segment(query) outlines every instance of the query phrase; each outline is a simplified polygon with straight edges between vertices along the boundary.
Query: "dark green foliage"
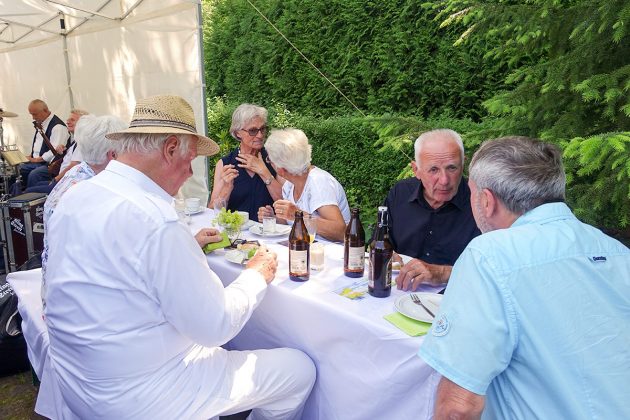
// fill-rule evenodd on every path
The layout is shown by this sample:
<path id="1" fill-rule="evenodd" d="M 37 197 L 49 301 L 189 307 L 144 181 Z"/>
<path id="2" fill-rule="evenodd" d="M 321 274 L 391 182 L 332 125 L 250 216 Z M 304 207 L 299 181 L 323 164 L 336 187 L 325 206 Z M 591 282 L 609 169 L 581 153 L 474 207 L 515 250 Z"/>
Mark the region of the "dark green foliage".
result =
<path id="1" fill-rule="evenodd" d="M 611 227 L 617 226 L 624 227 L 630 226 L 630 170 L 630 133 L 606 133 L 606 134 L 584 138 L 575 138 L 570 141 L 564 152 L 567 180 L 572 186 L 567 197 L 577 216 L 588 223 Z"/>
<path id="2" fill-rule="evenodd" d="M 276 25 L 300 51 L 347 95 L 362 112 L 380 115 L 389 112 L 400 112 L 427 117 L 449 112 L 454 116 L 478 119 L 485 115 L 480 103 L 495 93 L 504 75 L 503 69 L 492 60 L 483 56 L 487 42 L 462 48 L 454 48 L 455 31 L 439 29 L 430 12 L 422 8 L 419 2 L 411 0 L 394 0 L 383 2 L 359 0 L 257 0 L 251 2 Z M 209 96 L 228 96 L 232 101 L 267 102 L 272 99 L 285 103 L 291 110 L 324 116 L 357 111 L 244 0 L 205 0 L 205 33 L 206 77 Z"/>
<path id="3" fill-rule="evenodd" d="M 565 152 L 569 200 L 581 218 L 602 227 L 630 226 L 630 194 L 627 169 L 630 165 L 627 141 L 630 129 L 630 3 L 626 0 L 444 0 L 426 4 L 427 8 L 438 12 L 437 19 L 447 26 L 460 29 L 462 44 L 478 45 L 483 39 L 498 43 L 486 53 L 513 70 L 506 79 L 505 90 L 483 103 L 490 113 L 500 118 L 498 127 L 504 132 L 539 137 L 568 147 Z"/>

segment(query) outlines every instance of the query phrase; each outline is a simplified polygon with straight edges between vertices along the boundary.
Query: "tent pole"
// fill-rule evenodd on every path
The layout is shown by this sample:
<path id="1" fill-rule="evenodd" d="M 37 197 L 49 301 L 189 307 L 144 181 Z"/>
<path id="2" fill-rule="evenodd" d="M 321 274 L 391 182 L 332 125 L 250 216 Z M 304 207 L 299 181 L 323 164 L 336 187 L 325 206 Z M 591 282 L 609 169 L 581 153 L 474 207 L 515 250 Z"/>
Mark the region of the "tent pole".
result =
<path id="1" fill-rule="evenodd" d="M 71 79 L 69 59 L 67 43 L 67 31 L 65 25 L 65 18 L 63 14 L 60 20 L 62 41 L 66 74 L 68 92 L 69 96 L 69 102 L 71 110 L 75 108 L 72 88 L 71 83 Z"/>
<path id="2" fill-rule="evenodd" d="M 203 43 L 203 27 L 202 6 L 200 1 L 197 5 L 198 25 L 198 47 L 200 68 L 201 80 L 203 125 L 202 129 L 203 134 L 207 136 L 207 103 L 206 92 L 205 71 L 205 67 Z M 211 191 L 211 182 L 209 175 L 208 159 L 207 156 L 204 160 L 205 164 L 205 175 L 206 175 L 208 191 Z"/>

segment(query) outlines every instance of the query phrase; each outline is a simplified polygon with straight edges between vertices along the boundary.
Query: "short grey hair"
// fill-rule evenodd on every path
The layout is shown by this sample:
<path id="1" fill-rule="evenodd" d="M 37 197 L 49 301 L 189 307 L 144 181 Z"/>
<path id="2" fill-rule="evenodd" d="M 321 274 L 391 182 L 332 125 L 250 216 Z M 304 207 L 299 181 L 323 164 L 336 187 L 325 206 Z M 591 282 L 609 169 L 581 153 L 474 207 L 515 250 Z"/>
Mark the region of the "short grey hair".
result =
<path id="1" fill-rule="evenodd" d="M 516 214 L 523 214 L 547 202 L 564 201 L 566 178 L 562 161 L 562 153 L 557 146 L 527 137 L 515 136 L 510 136 L 484 142 L 473 156 L 469 169 L 469 176 L 479 190 L 487 189 L 493 192 L 497 198 L 501 200 L 509 211 Z"/>
<path id="2" fill-rule="evenodd" d="M 422 133 L 417 139 L 414 144 L 414 154 L 417 167 L 420 166 L 420 158 L 419 158 L 423 143 L 428 139 L 437 138 L 443 139 L 443 141 L 453 141 L 457 144 L 460 149 L 461 153 L 461 159 L 464 163 L 464 147 L 462 139 L 459 133 L 453 130 L 449 129 L 436 129 Z"/>
<path id="3" fill-rule="evenodd" d="M 230 130 L 230 135 L 237 140 L 240 140 L 236 133 L 244 127 L 250 121 L 257 117 L 262 119 L 265 125 L 267 123 L 268 111 L 263 107 L 253 104 L 245 103 L 238 106 L 232 114 L 232 120 Z"/>
<path id="4" fill-rule="evenodd" d="M 89 115 L 90 113 L 87 111 L 82 109 L 76 108 L 74 108 L 70 110 L 70 114 L 75 114 L 81 116 Z"/>
<path id="5" fill-rule="evenodd" d="M 177 137 L 181 144 L 179 151 L 180 151 L 181 156 L 185 156 L 189 150 L 190 142 L 193 136 L 188 134 L 175 134 L 153 133 L 127 133 L 118 140 L 114 140 L 120 143 L 119 148 L 119 153 L 140 153 L 147 154 L 159 150 L 165 141 L 172 136 Z"/>
<path id="6" fill-rule="evenodd" d="M 293 175 L 300 175 L 306 172 L 310 166 L 311 162 L 312 146 L 310 145 L 307 137 L 303 131 L 295 128 L 288 128 L 286 129 L 280 129 L 272 130 L 265 144 L 265 148 L 268 153 L 270 161 L 275 165 L 286 170 Z"/>
<path id="7" fill-rule="evenodd" d="M 107 139 L 104 135 L 114 132 L 120 131 L 127 128 L 127 124 L 121 119 L 115 116 L 107 115 L 98 117 L 93 115 L 83 115 L 77 122 L 75 130 L 75 138 L 77 142 L 77 146 L 85 162 L 89 164 L 102 164 L 106 162 L 108 152 L 113 151 L 117 152 L 119 147 L 119 142 Z"/>

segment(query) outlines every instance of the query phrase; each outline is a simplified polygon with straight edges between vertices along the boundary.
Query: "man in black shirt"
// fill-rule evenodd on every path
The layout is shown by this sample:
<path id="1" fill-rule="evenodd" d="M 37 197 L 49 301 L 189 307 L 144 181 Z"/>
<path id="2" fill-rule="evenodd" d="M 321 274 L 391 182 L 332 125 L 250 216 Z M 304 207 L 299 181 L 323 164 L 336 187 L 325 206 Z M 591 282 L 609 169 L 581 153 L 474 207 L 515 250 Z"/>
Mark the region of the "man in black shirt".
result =
<path id="1" fill-rule="evenodd" d="M 466 180 L 462 178 L 464 159 L 464 150 L 461 138 L 454 130 L 439 129 L 423 133 L 415 142 L 415 160 L 411 165 L 415 176 L 398 182 L 390 191 L 385 201 L 390 217 L 390 237 L 396 252 L 414 258 L 402 266 L 396 281 L 398 288 L 405 290 L 416 290 L 421 283 L 442 284 L 448 281 L 452 266 L 466 246 L 472 239 L 480 234 L 473 217 L 470 202 L 470 193 Z"/>

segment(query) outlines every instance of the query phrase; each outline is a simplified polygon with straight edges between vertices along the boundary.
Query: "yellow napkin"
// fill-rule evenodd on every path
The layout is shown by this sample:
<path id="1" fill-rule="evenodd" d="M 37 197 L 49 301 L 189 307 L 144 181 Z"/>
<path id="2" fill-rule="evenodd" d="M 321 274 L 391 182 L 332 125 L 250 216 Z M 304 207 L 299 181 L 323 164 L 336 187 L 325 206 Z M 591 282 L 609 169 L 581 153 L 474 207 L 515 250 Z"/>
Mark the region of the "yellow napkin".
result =
<path id="1" fill-rule="evenodd" d="M 425 335 L 431 327 L 431 324 L 415 320 L 407 317 L 403 315 L 398 312 L 395 312 L 384 316 L 385 319 L 404 332 L 410 336 L 418 336 Z"/>
<path id="2" fill-rule="evenodd" d="M 224 248 L 230 245 L 230 241 L 228 238 L 227 233 L 221 231 L 221 235 L 223 239 L 219 242 L 214 243 L 210 243 L 206 245 L 202 248 L 204 253 L 208 254 L 209 253 L 217 249 Z"/>

